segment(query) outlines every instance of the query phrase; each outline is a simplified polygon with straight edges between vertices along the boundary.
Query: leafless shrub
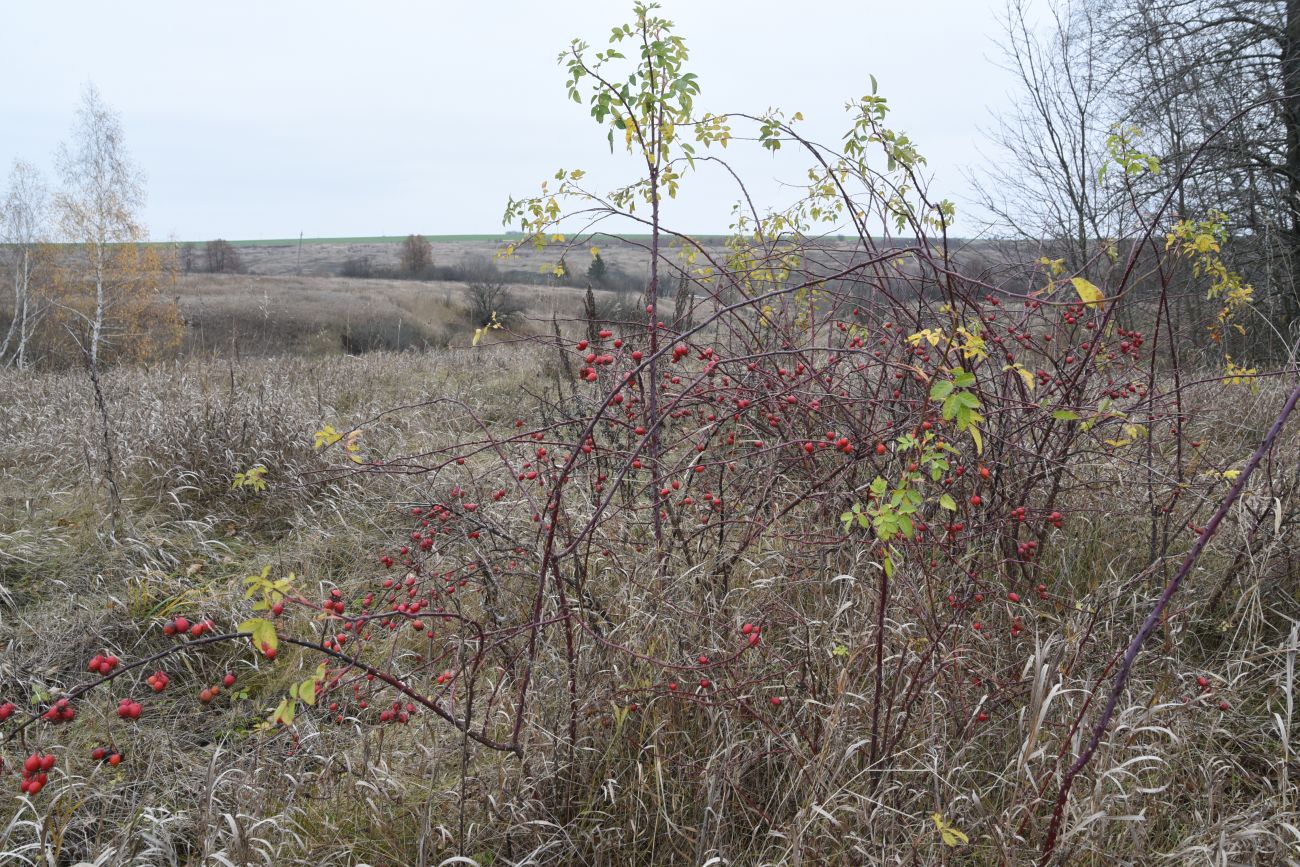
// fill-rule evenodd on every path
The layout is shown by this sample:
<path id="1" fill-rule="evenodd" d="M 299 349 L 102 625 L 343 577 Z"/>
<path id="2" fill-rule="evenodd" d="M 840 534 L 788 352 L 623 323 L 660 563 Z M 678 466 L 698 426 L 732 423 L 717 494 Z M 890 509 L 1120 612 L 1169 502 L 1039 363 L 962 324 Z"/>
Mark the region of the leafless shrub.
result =
<path id="1" fill-rule="evenodd" d="M 469 306 L 466 314 L 472 327 L 483 327 L 495 323 L 507 326 L 515 323 L 527 306 L 514 296 L 509 286 L 501 282 L 483 280 L 469 284 L 466 294 Z"/>
<path id="2" fill-rule="evenodd" d="M 363 255 L 347 258 L 341 267 L 340 275 L 344 277 L 366 279 L 375 276 L 374 270 L 373 256 Z"/>
<path id="3" fill-rule="evenodd" d="M 224 239 L 216 239 L 205 243 L 204 251 L 205 270 L 209 273 L 227 273 L 234 274 L 243 273 L 244 267 L 237 248 Z"/>

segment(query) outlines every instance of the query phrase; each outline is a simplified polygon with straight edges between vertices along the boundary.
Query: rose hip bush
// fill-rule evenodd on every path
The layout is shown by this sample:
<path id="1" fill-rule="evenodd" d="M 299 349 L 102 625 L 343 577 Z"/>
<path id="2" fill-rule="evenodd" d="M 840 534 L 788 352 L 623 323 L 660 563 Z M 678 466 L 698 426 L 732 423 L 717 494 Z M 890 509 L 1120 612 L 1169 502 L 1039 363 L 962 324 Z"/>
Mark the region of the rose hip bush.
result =
<path id="1" fill-rule="evenodd" d="M 312 485 L 347 476 L 405 478 L 407 497 L 386 507 L 392 534 L 374 537 L 372 562 L 329 586 L 271 565 L 244 580 L 245 611 L 228 620 L 195 608 L 152 619 L 138 653 L 100 652 L 59 696 L 0 695 L 5 766 L 26 798 L 48 798 L 66 764 L 130 765 L 112 734 L 147 717 L 166 693 L 190 697 L 174 714 L 261 700 L 267 738 L 394 732 L 375 749 L 399 750 L 398 728 L 462 745 L 459 829 L 451 849 L 558 862 L 595 844 L 630 857 L 664 836 L 651 860 L 733 857 L 860 860 L 889 846 L 930 864 L 949 851 L 992 862 L 1077 853 L 1068 830 L 1081 819 L 1058 793 L 1078 772 L 1098 794 L 1130 760 L 1135 784 L 1114 802 L 1133 814 L 1163 785 L 1142 744 L 1174 713 L 1210 719 L 1235 712 L 1215 673 L 1168 669 L 1146 723 L 1128 715 L 1101 768 L 1070 768 L 1098 717 L 1122 650 L 1158 590 L 1242 471 L 1237 458 L 1206 454 L 1192 408 L 1207 393 L 1249 393 L 1266 376 L 1225 359 L 1227 373 L 1192 372 L 1179 348 L 1206 325 L 1172 322 L 1170 301 L 1179 292 L 1217 293 L 1206 256 L 1215 225 L 1150 220 L 1084 277 L 1050 258 L 980 268 L 947 240 L 953 208 L 926 195 L 915 144 L 889 126 L 887 101 L 873 93 L 849 105 L 850 129 L 837 149 L 804 139 L 798 115 L 698 115 L 685 43 L 648 6 L 600 52 L 576 41 L 564 56 L 569 92 L 634 158 L 639 179 L 606 195 L 584 189 L 582 171 L 561 171 L 540 196 L 510 201 L 505 218 L 531 243 L 558 261 L 613 241 L 597 225 L 612 215 L 642 221 L 652 269 L 641 318 L 559 323 L 530 337 L 487 328 L 501 351 L 537 350 L 557 386 L 505 407 L 438 397 L 421 406 L 452 421 L 444 443 L 410 454 L 367 441 L 367 422 L 316 433 L 317 449 L 334 462 L 302 480 Z M 660 212 L 689 174 L 719 160 L 734 137 L 808 160 L 808 183 L 792 206 L 762 214 L 743 199 L 725 249 L 670 230 Z M 511 830 L 466 832 L 466 784 L 489 763 L 509 775 L 523 805 Z M 88 755 L 59 755 L 57 729 L 91 718 L 105 736 Z M 236 668 L 289 671 L 287 690 L 250 697 Z M 1148 162 L 1121 136 L 1113 146 L 1136 202 Z M 542 845 L 528 817 L 566 827 L 566 843 Z M 1219 339 L 1244 308 L 1221 291 L 1224 307 L 1212 325 Z M 1099 595 L 1103 570 L 1126 576 Z"/>

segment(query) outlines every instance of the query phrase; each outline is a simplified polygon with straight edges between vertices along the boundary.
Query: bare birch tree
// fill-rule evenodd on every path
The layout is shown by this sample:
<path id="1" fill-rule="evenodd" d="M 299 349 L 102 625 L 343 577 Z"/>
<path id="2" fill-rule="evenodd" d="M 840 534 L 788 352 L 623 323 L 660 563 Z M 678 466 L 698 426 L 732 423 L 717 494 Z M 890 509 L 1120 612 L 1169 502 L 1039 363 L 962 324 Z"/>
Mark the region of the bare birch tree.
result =
<path id="1" fill-rule="evenodd" d="M 9 267 L 12 278 L 13 294 L 12 316 L 0 347 L 0 364 L 12 364 L 19 369 L 25 369 L 30 361 L 29 347 L 31 339 L 43 311 L 34 293 L 35 272 L 42 261 L 39 251 L 47 236 L 49 213 L 49 193 L 39 172 L 32 164 L 16 159 L 11 172 L 8 188 L 0 205 L 0 241 L 9 246 Z"/>
<path id="2" fill-rule="evenodd" d="M 137 215 L 144 201 L 142 174 L 128 157 L 119 116 L 102 100 L 94 85 L 86 85 L 70 141 L 61 146 L 57 158 L 58 168 L 65 187 L 55 199 L 63 232 L 68 239 L 82 246 L 89 285 L 93 292 L 93 304 L 81 315 L 88 329 L 84 348 L 92 367 L 98 366 L 105 338 L 105 326 L 115 302 L 111 256 L 111 245 L 139 242 L 144 234 Z"/>

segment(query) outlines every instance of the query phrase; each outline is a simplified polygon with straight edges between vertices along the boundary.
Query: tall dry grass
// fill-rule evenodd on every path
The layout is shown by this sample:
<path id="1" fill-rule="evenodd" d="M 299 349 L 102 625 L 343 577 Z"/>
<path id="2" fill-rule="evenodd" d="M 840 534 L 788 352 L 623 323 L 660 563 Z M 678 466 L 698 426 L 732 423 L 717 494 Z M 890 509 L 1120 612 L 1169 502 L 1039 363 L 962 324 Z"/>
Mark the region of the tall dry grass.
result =
<path id="1" fill-rule="evenodd" d="M 1024 811 L 1027 796 L 1048 784 L 1056 755 L 1077 752 L 1082 734 L 1059 725 L 1077 715 L 1159 593 L 1168 564 L 1147 573 L 1148 522 L 1128 497 L 1136 466 L 1112 457 L 1079 465 L 1070 523 L 1052 546 L 1053 593 L 1078 605 L 1043 608 L 1016 654 L 971 647 L 970 667 L 1000 672 L 985 734 L 956 690 L 895 680 L 890 690 L 925 689 L 924 725 L 908 729 L 886 772 L 863 760 L 872 696 L 862 688 L 863 636 L 873 628 L 876 602 L 870 557 L 848 545 L 824 570 L 791 572 L 779 542 L 750 553 L 723 589 L 692 568 L 651 589 L 643 562 L 603 562 L 586 588 L 618 625 L 603 637 L 661 655 L 722 651 L 727 640 L 674 603 L 710 593 L 715 611 L 768 613 L 767 641 L 797 663 L 783 681 L 737 686 L 741 714 L 667 696 L 659 669 L 592 643 L 581 659 L 580 740 L 565 746 L 570 676 L 560 633 L 547 634 L 540 649 L 522 759 L 481 749 L 432 716 L 398 728 L 304 714 L 293 731 L 253 732 L 292 674 L 232 648 L 195 651 L 138 724 L 121 726 L 109 694 L 83 703 L 79 722 L 0 747 L 8 767 L 34 744 L 67 757 L 40 798 L 7 797 L 0 815 L 0 861 L 16 864 L 439 864 L 458 852 L 477 864 L 771 863 L 834 864 L 1027 863 L 1042 820 Z M 115 534 L 105 513 L 102 444 L 87 385 L 78 373 L 0 376 L 0 699 L 51 694 L 76 682 L 88 656 L 106 649 L 135 658 L 164 646 L 152 623 L 175 610 L 200 610 L 223 623 L 243 616 L 242 579 L 266 566 L 297 573 L 310 593 L 371 585 L 377 548 L 404 532 L 403 507 L 434 495 L 417 476 L 339 474 L 311 445 L 315 429 L 363 425 L 366 455 L 427 454 L 466 437 L 467 418 L 420 405 L 434 397 L 455 397 L 485 419 L 543 421 L 546 398 L 568 395 L 535 348 L 505 346 L 482 352 L 206 362 L 114 371 L 105 378 L 125 513 Z M 1070 864 L 1294 863 L 1300 851 L 1294 700 L 1300 624 L 1296 546 L 1299 438 L 1293 425 L 1140 661 L 1091 773 L 1078 784 L 1064 847 Z M 1189 409 L 1205 469 L 1238 461 L 1269 423 L 1283 385 L 1265 379 L 1258 392 L 1209 390 Z M 229 669 L 239 676 L 232 698 L 195 714 L 195 692 Z M 913 623 L 888 621 L 890 654 L 921 654 Z M 271 469 L 265 494 L 230 489 L 232 475 L 259 463 Z M 492 604 L 510 612 L 530 604 L 530 586 L 504 582 Z M 947 849 L 928 816 L 935 811 L 971 837 L 971 845 Z M 111 743 L 128 757 L 116 770 L 88 759 L 92 747 Z M 770 695 L 786 697 L 779 727 L 763 707 Z"/>

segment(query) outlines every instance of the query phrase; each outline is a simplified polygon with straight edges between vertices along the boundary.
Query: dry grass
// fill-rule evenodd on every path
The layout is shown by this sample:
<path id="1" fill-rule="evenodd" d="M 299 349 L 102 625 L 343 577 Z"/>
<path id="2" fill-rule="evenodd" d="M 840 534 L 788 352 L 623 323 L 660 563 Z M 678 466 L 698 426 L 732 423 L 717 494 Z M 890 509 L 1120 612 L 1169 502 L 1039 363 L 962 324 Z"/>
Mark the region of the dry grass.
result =
<path id="1" fill-rule="evenodd" d="M 184 352 L 195 355 L 247 356 L 290 355 L 324 356 L 384 349 L 437 348 L 468 345 L 472 337 L 466 283 L 342 278 L 338 277 L 193 274 L 180 276 L 174 292 L 186 327 Z M 579 317 L 583 293 L 570 287 L 510 286 L 512 296 L 522 301 L 535 328 L 544 328 L 553 314 L 563 320 Z M 599 305 L 613 303 L 614 293 L 597 292 Z"/>
<path id="2" fill-rule="evenodd" d="M 754 686 L 749 716 L 655 695 L 629 718 L 616 713 L 628 693 L 663 676 L 656 668 L 588 643 L 581 660 L 583 733 L 573 753 L 561 748 L 567 700 L 562 637 L 547 633 L 527 719 L 524 760 L 469 747 L 451 728 L 426 716 L 406 728 L 302 717 L 296 735 L 251 733 L 291 674 L 229 647 L 193 653 L 140 723 L 124 727 L 112 714 L 116 695 L 84 702 L 78 725 L 43 729 L 30 743 L 64 755 L 50 790 L 33 800 L 13 798 L 0 814 L 3 863 L 371 865 L 438 864 L 460 851 L 477 864 L 771 863 L 834 864 L 1027 864 L 1033 849 L 1017 836 L 1027 800 L 1059 752 L 1078 750 L 1078 737 L 1065 728 L 1161 589 L 1158 577 L 1132 578 L 1145 561 L 1146 523 L 1124 500 L 1134 468 L 1110 460 L 1077 468 L 1096 482 L 1069 507 L 1079 516 L 1060 537 L 1049 572 L 1080 608 L 1043 609 L 1019 655 L 980 660 L 1017 700 L 995 705 L 988 732 L 973 731 L 954 691 L 937 688 L 926 704 L 926 726 L 897 747 L 892 768 L 868 771 L 862 755 L 872 700 L 861 681 L 863 640 L 876 616 L 870 566 L 851 549 L 821 572 L 792 572 L 779 545 L 755 551 L 713 605 L 718 612 L 770 611 L 770 642 L 801 664 L 782 684 Z M 107 382 L 124 497 L 123 527 L 109 537 L 97 429 L 86 385 L 77 374 L 0 375 L 0 700 L 78 683 L 85 658 L 106 648 L 133 658 L 163 646 L 153 622 L 173 610 L 202 610 L 224 624 L 243 615 L 240 580 L 267 564 L 302 576 L 304 587 L 361 587 L 373 579 L 375 549 L 403 531 L 396 506 L 430 496 L 419 477 L 337 475 L 332 482 L 303 486 L 302 477 L 329 465 L 310 443 L 319 426 L 365 424 L 370 454 L 425 453 L 464 435 L 465 418 L 432 408 L 379 413 L 443 396 L 460 400 L 491 421 L 541 415 L 529 393 L 555 389 L 533 348 L 501 347 L 485 352 L 211 361 L 112 372 Z M 1294 699 L 1300 615 L 1295 547 L 1298 438 L 1293 426 L 1275 461 L 1201 566 L 1138 668 L 1093 770 L 1077 787 L 1064 848 L 1070 863 L 1296 863 L 1300 856 Z M 674 606 L 701 593 L 700 577 L 687 569 L 651 594 L 642 564 L 605 562 L 591 588 L 620 625 L 608 636 L 653 653 L 687 655 L 726 643 L 709 623 L 674 618 Z M 1279 383 L 1190 406 L 1207 465 L 1228 466 L 1256 441 L 1278 403 Z M 193 694 L 229 668 L 247 697 L 196 713 Z M 368 303 L 438 315 L 438 299 L 420 309 L 409 284 L 384 285 Z M 303 310 L 338 312 L 354 299 L 305 280 Z M 272 469 L 264 496 L 230 490 L 231 475 L 260 462 Z M 927 817 L 937 810 L 970 835 L 972 846 L 946 850 Z M 204 278 L 206 299 L 230 284 L 235 307 L 258 292 L 247 278 Z M 89 749 L 110 741 L 129 757 L 117 770 L 89 761 Z M 783 726 L 772 728 L 761 706 L 776 689 L 788 697 Z M 890 653 L 911 653 L 912 625 L 888 623 Z M 500 606 L 527 607 L 531 588 L 503 586 Z M 1267 518 L 1247 549 L 1250 508 Z M 1228 587 L 1220 610 L 1205 607 L 1220 582 Z M 1200 673 L 1213 679 L 1213 695 L 1197 694 Z M 1030 816 L 1027 838 L 1041 836 L 1041 816 Z M 21 756 L 19 745 L 2 745 L 6 764 Z"/>

